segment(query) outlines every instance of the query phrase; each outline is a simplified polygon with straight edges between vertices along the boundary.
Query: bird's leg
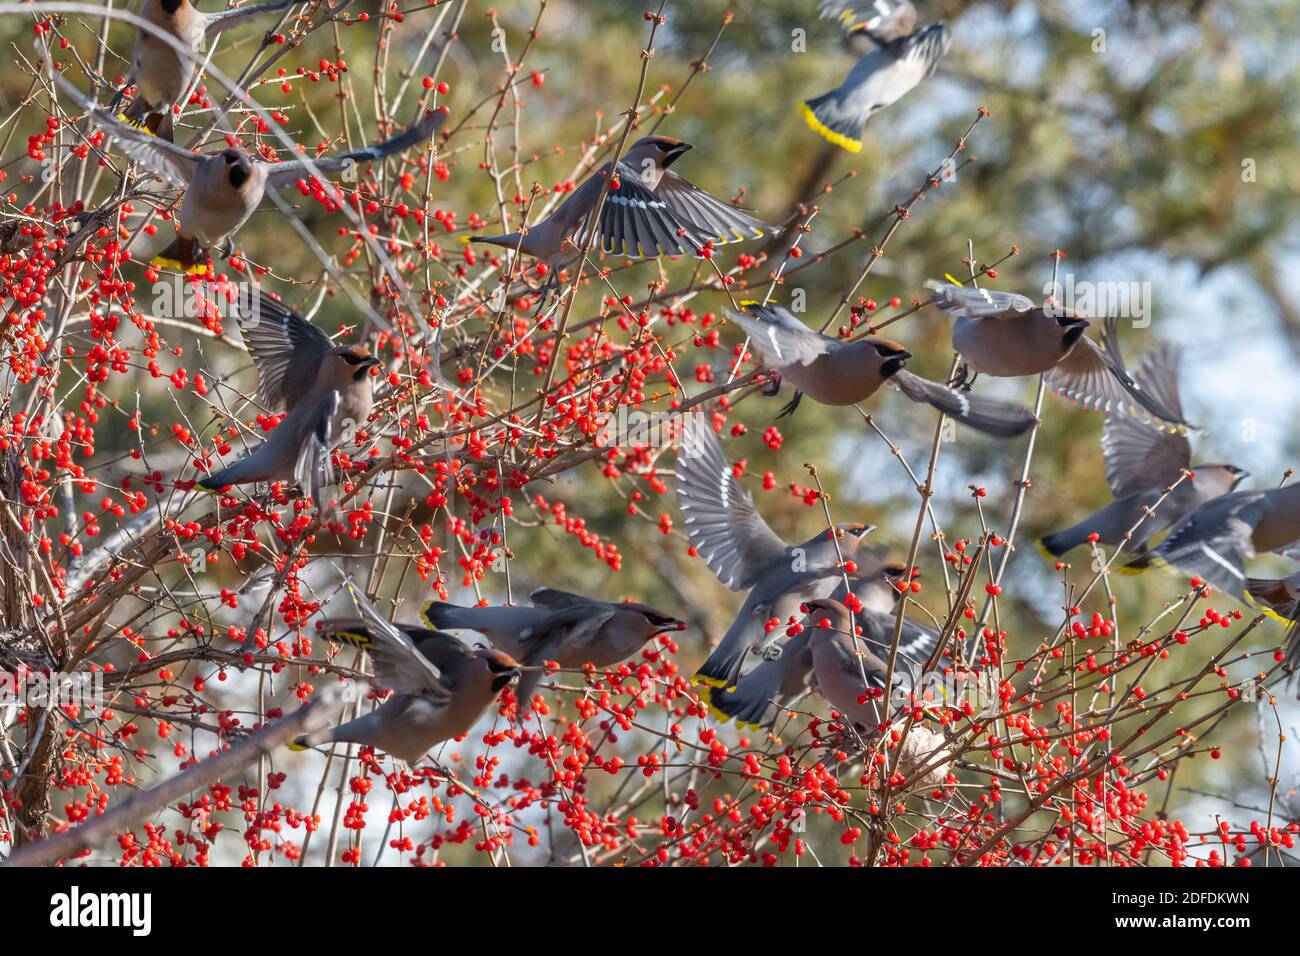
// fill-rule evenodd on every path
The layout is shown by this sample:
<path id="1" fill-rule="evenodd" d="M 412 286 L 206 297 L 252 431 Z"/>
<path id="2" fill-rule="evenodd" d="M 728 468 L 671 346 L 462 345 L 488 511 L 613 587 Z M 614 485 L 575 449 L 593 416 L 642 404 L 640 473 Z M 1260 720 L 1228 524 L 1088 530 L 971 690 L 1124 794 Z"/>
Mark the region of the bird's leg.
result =
<path id="1" fill-rule="evenodd" d="M 975 380 L 976 375 L 973 375 L 969 366 L 964 360 L 959 365 L 950 386 L 955 389 L 960 389 L 969 391 Z"/>
<path id="2" fill-rule="evenodd" d="M 217 251 L 218 256 L 223 260 L 228 260 L 234 252 L 233 236 L 227 235 L 223 240 Z"/>
<path id="3" fill-rule="evenodd" d="M 765 397 L 774 397 L 779 394 L 780 389 L 782 382 L 781 376 L 774 373 L 762 387 L 761 392 Z"/>
<path id="4" fill-rule="evenodd" d="M 802 398 L 802 392 L 796 391 L 791 399 L 781 410 L 775 418 L 780 419 L 786 417 L 794 413 L 798 406 Z"/>

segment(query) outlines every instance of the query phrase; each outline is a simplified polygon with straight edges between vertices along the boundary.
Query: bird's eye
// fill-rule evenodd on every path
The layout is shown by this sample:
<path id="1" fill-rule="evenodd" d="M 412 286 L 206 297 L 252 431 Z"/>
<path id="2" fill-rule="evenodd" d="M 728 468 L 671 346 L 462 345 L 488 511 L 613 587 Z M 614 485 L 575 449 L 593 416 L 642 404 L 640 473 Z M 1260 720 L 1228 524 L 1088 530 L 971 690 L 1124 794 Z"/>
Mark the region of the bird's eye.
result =
<path id="1" fill-rule="evenodd" d="M 861 537 L 863 533 L 864 529 L 860 527 L 849 529 L 851 534 L 857 537 Z"/>
<path id="2" fill-rule="evenodd" d="M 363 360 L 359 357 L 350 353 L 343 353 L 341 357 L 347 364 L 355 366 L 360 364 Z"/>

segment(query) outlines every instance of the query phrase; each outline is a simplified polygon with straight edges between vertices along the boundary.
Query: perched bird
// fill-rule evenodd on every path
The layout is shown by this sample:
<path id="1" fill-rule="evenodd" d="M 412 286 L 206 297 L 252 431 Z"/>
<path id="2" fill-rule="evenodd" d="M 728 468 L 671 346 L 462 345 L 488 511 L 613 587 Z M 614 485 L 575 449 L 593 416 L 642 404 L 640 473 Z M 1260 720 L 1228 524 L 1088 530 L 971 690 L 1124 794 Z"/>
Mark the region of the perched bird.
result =
<path id="1" fill-rule="evenodd" d="M 1101 442 L 1107 482 L 1115 499 L 1110 505 L 1069 528 L 1043 537 L 1040 543 L 1050 557 L 1057 558 L 1086 541 L 1094 532 L 1102 544 L 1118 546 L 1127 532 L 1142 520 L 1137 532 L 1143 536 L 1131 550 L 1139 552 L 1147 550 L 1147 541 L 1205 502 L 1230 492 L 1249 474 L 1231 463 L 1191 464 L 1191 448 L 1187 437 L 1130 417 L 1109 415 L 1104 423 Z M 1177 380 L 1181 351 L 1166 343 L 1148 354 L 1135 378 L 1145 393 L 1154 397 L 1161 406 L 1181 418 L 1182 409 Z M 1169 487 L 1177 483 L 1184 469 L 1192 472 L 1162 502 L 1154 514 L 1146 515 Z"/>
<path id="2" fill-rule="evenodd" d="M 662 255 L 694 255 L 708 243 L 723 244 L 765 235 L 774 229 L 737 207 L 717 199 L 669 169 L 693 145 L 667 136 L 645 136 L 633 144 L 618 163 L 617 189 L 612 184 L 598 219 L 599 246 L 604 252 L 632 257 L 652 258 Z M 553 281 L 563 267 L 576 260 L 587 223 L 611 169 L 607 162 L 571 194 L 548 218 L 521 231 L 493 237 L 475 236 L 469 240 L 517 250 L 546 264 Z"/>
<path id="3" fill-rule="evenodd" d="M 951 38 L 944 23 L 940 22 L 906 34 L 900 32 L 915 25 L 915 9 L 906 10 L 900 4 L 894 12 L 884 14 L 877 24 L 878 33 L 863 31 L 874 40 L 879 36 L 879 46 L 862 56 L 837 89 L 800 103 L 800 110 L 811 129 L 832 143 L 854 154 L 861 150 L 861 134 L 866 123 L 875 113 L 897 101 L 931 75 L 951 44 Z M 827 7 L 866 8 L 868 3 L 845 4 L 823 4 L 823 16 Z M 846 30 L 853 34 L 857 25 L 845 22 Z"/>
<path id="4" fill-rule="evenodd" d="M 819 7 L 819 16 L 823 19 L 837 19 L 849 39 L 863 38 L 870 44 L 869 48 L 881 48 L 896 40 L 907 37 L 914 32 L 917 20 L 917 12 L 910 0 L 822 0 Z"/>
<path id="5" fill-rule="evenodd" d="M 192 272 L 205 272 L 208 249 L 227 242 L 259 206 L 266 190 L 289 187 L 309 174 L 304 160 L 267 163 L 256 159 L 243 149 L 231 147 L 211 155 L 198 154 L 135 129 L 102 110 L 91 108 L 95 121 L 117 141 L 124 154 L 163 180 L 185 190 L 178 217 L 179 233 L 169 247 L 151 260 L 154 265 Z M 350 168 L 356 164 L 377 160 L 428 140 L 445 121 L 447 113 L 434 111 L 408 130 L 377 145 L 346 153 L 312 160 L 323 174 Z"/>
<path id="6" fill-rule="evenodd" d="M 205 42 L 225 30 L 261 15 L 285 9 L 302 0 L 279 0 L 208 14 L 198 11 L 189 0 L 144 0 L 139 16 L 174 37 L 189 50 L 190 56 L 183 56 L 170 44 L 148 30 L 139 30 L 133 49 L 128 84 L 136 87 L 136 95 L 122 116 L 129 122 L 143 126 L 158 137 L 170 142 L 173 137 L 173 107 L 191 82 Z M 110 109 L 116 110 L 127 93 L 125 85 L 111 100 Z"/>
<path id="7" fill-rule="evenodd" d="M 1091 322 L 1067 309 L 1056 307 L 1036 308 L 1028 298 L 1016 294 L 931 282 L 936 306 L 956 318 L 952 330 L 952 346 L 964 360 L 963 376 L 972 370 L 998 377 L 1015 377 L 1046 373 L 1046 386 L 1081 405 L 1116 414 L 1133 414 L 1134 404 L 1149 415 L 1175 426 L 1189 426 L 1178 411 L 1172 410 L 1141 386 L 1126 370 L 1119 350 L 1114 318 L 1105 319 L 1101 345 L 1084 335 Z"/>
<path id="8" fill-rule="evenodd" d="M 887 681 L 888 665 L 872 646 L 852 637 L 848 609 L 832 598 L 808 602 L 806 609 L 811 624 L 809 642 L 816 686 L 819 693 L 844 720 L 862 727 L 873 747 L 879 746 L 883 721 L 897 709 L 892 706 L 882 708 L 881 701 Z M 896 771 L 918 786 L 937 786 L 943 784 L 952 765 L 953 749 L 943 735 L 914 723 L 905 728 L 896 727 L 882 737 L 885 749 L 897 751 L 892 763 Z M 905 671 L 891 682 L 891 696 L 898 700 L 920 673 Z"/>
<path id="9" fill-rule="evenodd" d="M 778 417 L 793 413 L 803 393 L 825 405 L 849 405 L 864 401 L 887 382 L 914 402 L 927 404 L 977 430 L 1001 437 L 1017 436 L 1032 427 L 1037 419 L 1030 410 L 1013 404 L 973 396 L 912 374 L 903 367 L 911 356 L 901 345 L 884 339 L 869 337 L 850 342 L 826 336 L 809 329 L 782 306 L 748 304 L 751 315 L 728 313 L 729 317 L 743 328 L 768 365 L 799 391 Z"/>
<path id="10" fill-rule="evenodd" d="M 1200 578 L 1219 589 L 1244 601 L 1248 579 L 1245 570 L 1246 561 L 1258 554 L 1283 551 L 1300 542 L 1300 487 L 1299 483 L 1263 491 L 1240 491 L 1216 497 L 1194 509 L 1177 522 L 1159 545 L 1128 564 L 1124 570 L 1139 573 L 1149 567 L 1170 564 Z"/>
<path id="11" fill-rule="evenodd" d="M 532 592 L 533 607 L 467 607 L 441 602 L 430 602 L 422 611 L 424 619 L 435 629 L 469 629 L 485 635 L 492 644 L 526 665 L 539 668 L 524 675 L 517 690 L 520 700 L 529 703 L 542 676 L 541 664 L 550 659 L 565 668 L 577 668 L 589 663 L 598 668 L 610 667 L 638 653 L 646 643 L 662 633 L 685 629 L 685 623 L 638 602 L 611 603 L 554 589 L 542 588 Z"/>
<path id="12" fill-rule="evenodd" d="M 344 742 L 371 746 L 413 765 L 434 746 L 467 733 L 506 686 L 521 675 L 521 666 L 510 656 L 497 648 L 470 648 L 451 635 L 416 627 L 394 626 L 351 587 L 361 608 L 361 618 L 328 621 L 325 629 L 330 638 L 365 649 L 371 660 L 376 683 L 394 693 L 388 700 L 369 713 L 334 728 L 300 737 L 291 746 L 293 750 L 334 742 Z"/>
<path id="13" fill-rule="evenodd" d="M 789 546 L 778 537 L 757 512 L 751 498 L 738 481 L 704 415 L 687 415 L 686 429 L 677 458 L 677 496 L 691 544 L 723 583 L 734 590 L 750 592 L 734 622 L 692 679 L 695 683 L 727 689 L 733 687 L 749 651 L 765 643 L 767 621 L 772 617 L 784 621 L 793 616 L 803 601 L 829 595 L 843 578 L 842 561 L 854 558 L 864 538 L 875 528 L 858 523 L 843 523 L 824 530 L 798 546 Z"/>
<path id="14" fill-rule="evenodd" d="M 734 689 L 713 689 L 709 695 L 709 706 L 715 717 L 723 721 L 734 719 L 739 726 L 760 730 L 771 726 L 780 712 L 813 686 L 813 666 L 810 630 L 805 629 L 787 639 L 737 680 Z M 884 661 L 888 660 L 895 623 L 895 606 L 900 595 L 899 585 L 907 578 L 905 564 L 890 563 L 852 577 L 853 591 L 864 607 L 853 616 L 867 647 Z M 919 673 L 935 650 L 940 634 L 905 618 L 896 661 L 896 682 L 907 687 L 913 674 Z M 842 582 L 830 600 L 843 603 L 845 590 Z"/>
<path id="15" fill-rule="evenodd" d="M 330 450 L 349 433 L 348 423 L 359 427 L 369 419 L 373 398 L 370 369 L 380 364 L 364 345 L 336 346 L 328 336 L 285 305 L 256 290 L 253 295 L 241 295 L 235 314 L 259 375 L 259 397 L 268 410 L 288 412 L 263 444 L 231 465 L 200 479 L 199 486 L 215 491 L 230 485 L 293 479 L 312 494 L 318 508 L 323 508 L 323 489 L 334 482 Z"/>

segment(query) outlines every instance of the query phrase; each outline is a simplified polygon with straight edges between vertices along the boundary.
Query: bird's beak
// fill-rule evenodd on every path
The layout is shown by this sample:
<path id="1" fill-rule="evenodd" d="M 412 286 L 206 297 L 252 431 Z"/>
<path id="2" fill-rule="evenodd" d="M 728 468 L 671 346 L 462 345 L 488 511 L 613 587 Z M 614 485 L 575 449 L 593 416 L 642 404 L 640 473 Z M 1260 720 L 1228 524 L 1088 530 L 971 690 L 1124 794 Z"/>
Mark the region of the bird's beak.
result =
<path id="1" fill-rule="evenodd" d="M 864 529 L 863 536 L 870 534 L 877 530 L 877 526 L 871 524 L 867 524 Z"/>
<path id="2" fill-rule="evenodd" d="M 363 361 L 361 365 L 362 369 L 369 369 L 369 368 L 378 366 L 382 363 L 377 357 L 371 356 L 367 356 Z"/>
<path id="3" fill-rule="evenodd" d="M 663 164 L 666 168 L 676 161 L 679 157 L 693 148 L 693 144 L 683 142 L 679 142 L 666 152 Z"/>

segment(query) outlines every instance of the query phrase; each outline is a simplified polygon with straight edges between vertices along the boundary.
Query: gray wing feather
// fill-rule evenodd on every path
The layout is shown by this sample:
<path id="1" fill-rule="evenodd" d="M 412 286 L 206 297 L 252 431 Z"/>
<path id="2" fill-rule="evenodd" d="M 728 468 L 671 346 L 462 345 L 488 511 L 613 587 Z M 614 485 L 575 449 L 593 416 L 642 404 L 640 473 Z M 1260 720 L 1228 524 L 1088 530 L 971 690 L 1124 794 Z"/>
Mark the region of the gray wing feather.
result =
<path id="1" fill-rule="evenodd" d="M 677 496 L 685 518 L 689 540 L 722 582 L 734 590 L 745 590 L 764 571 L 785 557 L 787 548 L 757 512 L 750 496 L 740 484 L 703 415 L 691 414 L 688 418 L 685 435 L 677 459 Z"/>
<path id="2" fill-rule="evenodd" d="M 446 120 L 447 114 L 439 110 L 431 113 L 402 133 L 378 144 L 346 153 L 313 159 L 313 165 L 322 173 L 337 172 L 357 164 L 375 161 L 428 141 Z M 267 171 L 267 187 L 272 188 L 283 188 L 291 185 L 308 173 L 306 162 L 300 158 L 270 165 Z"/>
<path id="3" fill-rule="evenodd" d="M 1144 491 L 1168 486 L 1177 480 L 1182 470 L 1190 466 L 1191 456 L 1190 442 L 1183 433 L 1166 431 L 1128 416 L 1108 416 L 1104 424 L 1101 442 L 1107 481 L 1115 498 L 1122 498 Z M 1166 343 L 1147 355 L 1136 377 L 1140 385 L 1164 407 L 1181 417 L 1182 409 L 1177 383 L 1177 376 L 1181 352 L 1178 347 Z"/>
<path id="4" fill-rule="evenodd" d="M 1033 308 L 1033 302 L 1023 295 L 1001 291 L 954 285 L 932 280 L 926 284 L 934 293 L 935 305 L 943 311 L 959 318 L 1013 318 Z"/>
<path id="5" fill-rule="evenodd" d="M 775 368 L 810 364 L 836 344 L 834 341 L 808 328 L 787 310 L 780 306 L 751 304 L 747 307 L 752 316 L 728 312 L 728 317 L 743 328 L 756 348 L 762 353 L 765 364 Z"/>
<path id="6" fill-rule="evenodd" d="M 304 397 L 314 383 L 316 372 L 332 344 L 328 336 L 284 304 L 272 299 L 260 290 L 253 290 L 252 295 L 241 294 L 237 306 L 237 317 L 243 337 L 259 372 L 259 393 L 264 404 L 271 410 L 291 407 Z"/>
<path id="7" fill-rule="evenodd" d="M 207 15 L 205 38 L 210 38 L 227 29 L 249 19 L 268 13 L 282 10 L 304 0 L 272 0 L 270 2 L 245 6 Z"/>
<path id="8" fill-rule="evenodd" d="M 410 638 L 387 619 L 349 579 L 345 579 L 344 586 L 367 628 L 370 639 L 365 649 L 372 662 L 376 680 L 384 687 L 398 693 L 420 694 L 440 699 L 449 699 L 450 695 L 444 674 L 425 654 L 420 652 Z M 451 636 L 444 635 L 448 641 L 456 641 Z"/>

